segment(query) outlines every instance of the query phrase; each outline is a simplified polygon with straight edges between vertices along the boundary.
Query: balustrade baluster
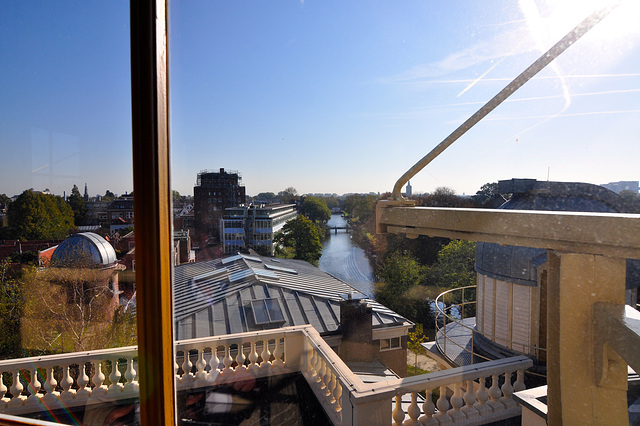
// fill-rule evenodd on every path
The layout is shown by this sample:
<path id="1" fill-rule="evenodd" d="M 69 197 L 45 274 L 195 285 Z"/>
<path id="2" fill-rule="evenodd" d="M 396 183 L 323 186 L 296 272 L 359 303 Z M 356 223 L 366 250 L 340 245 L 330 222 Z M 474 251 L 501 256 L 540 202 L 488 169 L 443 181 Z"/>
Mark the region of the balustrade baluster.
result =
<path id="1" fill-rule="evenodd" d="M 3 375 L 1 370 L 0 372 L 0 401 L 1 401 L 5 403 L 8 401 L 5 399 L 5 395 L 7 391 L 7 388 L 3 381 Z M 1 407 L 5 404 L 0 404 L 0 408 Z"/>
<path id="2" fill-rule="evenodd" d="M 282 359 L 283 356 L 284 338 L 281 340 L 283 340 L 282 345 L 280 339 L 281 338 L 276 338 L 274 352 L 273 351 L 274 360 L 272 364 L 272 366 L 278 368 L 282 368 L 284 367 L 284 363 Z"/>
<path id="3" fill-rule="evenodd" d="M 22 406 L 24 399 L 21 394 L 24 388 L 20 380 L 20 370 L 15 370 L 13 374 L 13 382 L 10 388 L 10 392 L 12 397 L 8 404 L 8 407 L 17 406 Z"/>
<path id="4" fill-rule="evenodd" d="M 401 395 L 396 395 L 395 398 L 395 407 L 392 414 L 392 417 L 394 421 L 394 425 L 397 426 L 402 426 L 405 415 L 404 411 L 402 410 L 401 403 Z"/>
<path id="5" fill-rule="evenodd" d="M 40 397 L 38 393 L 41 387 L 41 384 L 38 379 L 38 372 L 37 368 L 33 368 L 31 377 L 31 381 L 27 381 L 27 389 L 30 395 L 29 395 L 25 404 L 36 404 L 40 401 Z"/>
<path id="6" fill-rule="evenodd" d="M 447 413 L 450 407 L 449 403 L 446 398 L 447 390 L 447 386 L 440 386 L 439 390 L 441 394 L 436 402 L 437 409 L 438 407 L 438 412 L 434 414 L 434 418 L 436 418 L 439 424 L 448 424 L 452 422 L 451 418 Z"/>
<path id="7" fill-rule="evenodd" d="M 311 374 L 311 380 L 317 382 L 318 380 L 318 372 L 316 368 L 317 358 L 317 353 L 313 347 L 313 346 L 309 345 L 310 349 L 311 355 L 309 358 L 309 364 L 308 368 Z"/>
<path id="8" fill-rule="evenodd" d="M 460 410 L 464 404 L 464 400 L 462 396 L 461 384 L 457 381 L 454 385 L 454 393 L 450 400 L 452 408 L 448 412 L 449 416 L 451 417 L 454 422 L 461 422 L 465 418 L 464 414 Z"/>
<path id="9" fill-rule="evenodd" d="M 137 373 L 134 366 L 134 359 L 135 358 L 131 357 L 127 359 L 127 368 L 125 372 L 125 377 L 126 383 L 123 390 L 126 392 L 137 392 L 139 389 L 139 385 L 137 381 Z"/>
<path id="10" fill-rule="evenodd" d="M 181 383 L 182 382 L 182 378 L 179 374 L 178 372 L 179 370 L 179 366 L 177 362 L 177 357 L 178 359 L 177 352 L 176 351 L 174 362 L 174 373 L 176 380 L 177 383 Z"/>
<path id="11" fill-rule="evenodd" d="M 259 367 L 257 363 L 259 357 L 256 348 L 256 342 L 254 339 L 251 343 L 251 352 L 249 356 L 250 363 L 249 370 L 250 371 L 254 373 L 256 373 L 259 371 Z"/>
<path id="12" fill-rule="evenodd" d="M 121 374 L 118 367 L 118 357 L 111 360 L 112 369 L 111 367 L 111 374 L 109 375 L 109 379 L 111 383 L 108 388 L 107 392 L 112 393 L 122 392 L 122 385 L 119 381 L 121 377 Z"/>
<path id="13" fill-rule="evenodd" d="M 513 386 L 515 392 L 519 392 L 525 390 L 526 388 L 524 381 L 524 370 L 520 369 L 521 370 L 517 370 L 517 378 Z"/>
<path id="14" fill-rule="evenodd" d="M 336 378 L 334 372 L 329 368 L 328 370 L 329 378 L 325 395 L 330 403 L 330 404 L 334 405 L 335 403 L 335 399 L 333 395 L 333 392 L 335 388 L 336 384 Z"/>
<path id="15" fill-rule="evenodd" d="M 437 425 L 438 423 L 436 419 L 433 416 L 436 410 L 436 408 L 432 400 L 432 395 L 433 389 L 425 389 L 425 400 L 422 407 L 424 415 L 418 420 L 424 425 Z"/>
<path id="16" fill-rule="evenodd" d="M 237 365 L 236 368 L 236 373 L 239 369 L 242 370 L 246 370 L 246 366 L 244 364 L 246 359 L 243 350 L 243 342 L 242 342 L 238 344 L 238 353 L 236 356 L 235 360 Z"/>
<path id="17" fill-rule="evenodd" d="M 517 407 L 517 403 L 512 399 L 514 389 L 511 383 L 512 372 L 508 370 L 505 374 L 505 381 L 501 388 L 503 396 L 500 398 L 500 402 L 508 409 L 512 408 Z"/>
<path id="18" fill-rule="evenodd" d="M 217 351 L 217 347 L 211 347 L 211 358 L 209 362 L 210 370 L 208 376 L 208 380 L 212 382 L 212 381 L 216 380 L 220 372 L 219 366 L 220 362 Z"/>
<path id="19" fill-rule="evenodd" d="M 92 391 L 92 396 L 101 396 L 106 394 L 107 388 L 104 384 L 105 378 L 106 378 L 103 372 L 101 367 L 103 362 L 99 361 L 94 361 L 95 371 L 92 380 L 94 387 Z"/>
<path id="20" fill-rule="evenodd" d="M 343 393 L 342 385 L 339 380 L 336 380 L 336 385 L 334 389 L 333 394 L 335 402 L 335 411 L 339 416 L 341 420 L 342 418 L 342 391 Z"/>
<path id="21" fill-rule="evenodd" d="M 407 410 L 407 414 L 410 419 L 404 421 L 404 426 L 422 426 L 422 424 L 419 420 L 420 414 L 420 408 L 417 402 L 417 392 L 411 392 L 411 402 Z"/>
<path id="22" fill-rule="evenodd" d="M 269 350 L 269 341 L 267 340 L 263 340 L 263 349 L 261 354 L 262 362 L 260 366 L 260 370 L 263 371 L 269 371 L 269 370 L 271 366 L 270 358 L 271 354 Z"/>
<path id="23" fill-rule="evenodd" d="M 488 405 L 489 395 L 486 388 L 486 378 L 482 376 L 479 380 L 479 387 L 476 393 L 476 397 L 477 401 L 474 405 L 474 408 L 479 412 L 480 416 L 484 416 L 492 412 L 492 408 Z"/>
<path id="24" fill-rule="evenodd" d="M 476 398 L 473 391 L 473 380 L 466 380 L 466 390 L 463 397 L 464 401 L 466 405 L 460 409 L 465 415 L 467 420 L 472 420 L 478 417 L 479 413 L 474 406 L 476 402 Z"/>
<path id="25" fill-rule="evenodd" d="M 89 377 L 86 372 L 86 363 L 80 362 L 78 365 L 78 377 L 75 379 L 78 385 L 78 389 L 76 392 L 76 398 L 85 398 L 91 396 L 91 390 L 89 386 L 88 386 L 90 382 Z"/>
<path id="26" fill-rule="evenodd" d="M 57 384 L 54 373 L 54 367 L 52 366 L 47 368 L 47 377 L 43 384 L 43 386 L 46 392 L 42 399 L 43 403 L 47 404 L 54 403 L 58 401 L 57 396 L 57 392 L 55 391 Z"/>
<path id="27" fill-rule="evenodd" d="M 495 373 L 492 377 L 492 385 L 489 389 L 489 395 L 491 399 L 488 404 L 494 412 L 498 412 L 505 409 L 504 405 L 500 402 L 501 392 L 498 384 L 499 380 L 499 375 Z"/>
<path id="28" fill-rule="evenodd" d="M 322 386 L 322 382 L 324 374 L 323 366 L 324 368 L 324 366 L 322 358 L 319 353 L 316 353 L 316 361 L 315 368 L 317 372 L 317 375 L 316 382 Z"/>
<path id="29" fill-rule="evenodd" d="M 207 376 L 206 367 L 206 362 L 204 358 L 204 347 L 198 348 L 198 360 L 196 363 L 196 368 L 195 381 L 202 381 L 206 380 Z"/>
<path id="30" fill-rule="evenodd" d="M 224 368 L 221 373 L 221 374 L 225 375 L 229 375 L 234 373 L 234 370 L 230 367 L 233 363 L 233 359 L 230 354 L 230 345 L 225 345 L 225 355 L 223 359 Z"/>
<path id="31" fill-rule="evenodd" d="M 62 367 L 63 373 L 63 377 L 59 384 L 62 389 L 61 395 L 60 393 L 60 398 L 64 400 L 69 400 L 75 398 L 75 390 L 72 388 L 74 381 L 70 374 L 70 367 L 68 364 Z"/>
<path id="32" fill-rule="evenodd" d="M 194 380 L 194 376 L 192 372 L 193 365 L 190 359 L 189 349 L 185 347 L 183 351 L 183 362 L 181 367 L 183 371 L 182 378 L 182 383 L 186 383 L 190 384 Z"/>

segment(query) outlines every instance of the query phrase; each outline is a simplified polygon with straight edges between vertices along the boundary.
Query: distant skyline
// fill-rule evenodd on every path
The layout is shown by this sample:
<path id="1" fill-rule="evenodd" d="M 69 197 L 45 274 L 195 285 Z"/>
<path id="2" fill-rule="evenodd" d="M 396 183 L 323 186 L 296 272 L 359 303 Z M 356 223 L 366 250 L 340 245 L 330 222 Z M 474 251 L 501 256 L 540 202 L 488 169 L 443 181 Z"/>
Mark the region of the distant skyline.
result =
<path id="1" fill-rule="evenodd" d="M 198 172 L 205 169 L 239 170 L 249 195 L 295 187 L 299 193 L 362 193 L 391 191 L 396 179 L 590 12 L 607 2 L 589 1 L 402 2 L 365 1 L 345 3 L 331 0 L 271 3 L 261 2 L 171 1 L 169 34 L 172 165 L 172 187 L 183 194 L 192 194 Z M 12 196 L 28 188 L 69 194 L 75 183 L 82 193 L 86 181 L 91 196 L 110 190 L 119 194 L 132 191 L 128 2 L 123 0 L 96 2 L 0 1 L 0 192 Z M 484 183 L 513 178 L 600 183 L 640 179 L 638 160 L 640 152 L 640 5 L 627 0 L 598 26 L 410 181 L 415 193 L 431 192 L 440 185 L 452 188 L 459 194 L 474 194 Z"/>

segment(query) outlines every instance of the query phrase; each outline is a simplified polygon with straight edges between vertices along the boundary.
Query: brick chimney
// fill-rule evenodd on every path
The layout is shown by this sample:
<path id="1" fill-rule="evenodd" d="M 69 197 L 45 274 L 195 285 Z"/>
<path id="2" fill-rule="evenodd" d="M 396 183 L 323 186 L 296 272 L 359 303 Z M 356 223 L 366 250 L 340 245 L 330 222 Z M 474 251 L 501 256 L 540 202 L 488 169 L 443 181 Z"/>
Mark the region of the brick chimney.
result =
<path id="1" fill-rule="evenodd" d="M 349 299 L 341 301 L 340 306 L 340 322 L 343 335 L 340 351 L 341 358 L 345 361 L 367 361 L 371 360 L 373 356 L 372 333 L 372 308 L 365 301 Z"/>

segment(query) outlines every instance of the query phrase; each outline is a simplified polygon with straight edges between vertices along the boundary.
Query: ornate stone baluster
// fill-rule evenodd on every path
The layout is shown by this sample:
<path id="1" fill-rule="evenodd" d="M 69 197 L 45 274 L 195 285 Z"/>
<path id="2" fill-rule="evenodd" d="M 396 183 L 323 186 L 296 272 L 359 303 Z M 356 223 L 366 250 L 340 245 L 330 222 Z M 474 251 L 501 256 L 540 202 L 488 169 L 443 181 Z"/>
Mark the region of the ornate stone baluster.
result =
<path id="1" fill-rule="evenodd" d="M 504 405 L 500 402 L 501 392 L 498 384 L 499 380 L 498 374 L 494 374 L 492 377 L 492 385 L 489 389 L 489 395 L 491 399 L 488 404 L 494 412 L 498 412 L 505 409 Z"/>
<path id="2" fill-rule="evenodd" d="M 121 374 L 118 367 L 118 357 L 111 360 L 112 369 L 111 367 L 111 374 L 109 375 L 109 379 L 111 383 L 108 389 L 108 393 L 116 393 L 121 392 L 123 387 L 121 383 L 119 383 L 120 377 L 121 379 Z"/>
<path id="3" fill-rule="evenodd" d="M 107 390 L 106 384 L 104 386 L 105 376 L 101 368 L 102 362 L 100 361 L 94 361 L 95 371 L 92 380 L 94 387 L 92 391 L 92 396 L 101 396 L 106 394 Z"/>
<path id="4" fill-rule="evenodd" d="M 320 366 L 319 371 L 319 375 L 320 383 L 319 381 L 320 388 L 323 392 L 326 389 L 327 385 L 326 378 L 327 368 L 324 360 L 320 357 L 319 358 Z"/>
<path id="5" fill-rule="evenodd" d="M 513 387 L 515 392 L 519 392 L 525 390 L 526 388 L 524 381 L 524 370 L 517 370 L 517 378 L 515 382 Z"/>
<path id="6" fill-rule="evenodd" d="M 215 381 L 220 373 L 219 365 L 220 361 L 218 357 L 217 351 L 217 347 L 211 347 L 211 358 L 209 362 L 210 370 L 208 376 L 208 380 L 211 382 Z"/>
<path id="7" fill-rule="evenodd" d="M 224 368 L 221 373 L 221 374 L 226 375 L 230 375 L 234 373 L 234 371 L 231 366 L 233 363 L 233 359 L 230 354 L 230 345 L 225 345 L 225 355 L 223 359 Z"/>
<path id="8" fill-rule="evenodd" d="M 335 390 L 336 380 L 335 375 L 332 370 L 328 367 L 328 377 L 327 388 L 325 392 L 325 395 L 330 404 L 334 405 L 335 404 L 335 400 L 333 394 L 334 388 Z"/>
<path id="9" fill-rule="evenodd" d="M 128 392 L 137 392 L 139 389 L 139 385 L 137 380 L 137 373 L 134 366 L 134 360 L 133 356 L 127 359 L 127 368 L 124 375 L 126 382 L 123 391 Z"/>
<path id="10" fill-rule="evenodd" d="M 508 410 L 517 406 L 517 404 L 512 398 L 513 393 L 514 389 L 511 383 L 512 372 L 508 370 L 505 374 L 505 381 L 501 388 L 503 396 L 500 399 L 500 401 Z"/>
<path id="11" fill-rule="evenodd" d="M 249 371 L 256 373 L 259 371 L 259 367 L 257 363 L 259 356 L 256 349 L 256 342 L 254 339 L 251 343 L 251 352 L 249 356 L 250 363 L 249 367 Z"/>
<path id="12" fill-rule="evenodd" d="M 27 389 L 30 395 L 29 395 L 25 404 L 26 405 L 36 404 L 40 402 L 40 397 L 38 393 L 41 387 L 41 383 L 39 382 L 38 375 L 38 370 L 35 366 L 32 371 L 31 380 L 27 382 Z"/>
<path id="13" fill-rule="evenodd" d="M 394 421 L 394 425 L 397 426 L 402 426 L 402 425 L 405 415 L 404 411 L 402 410 L 401 403 L 401 395 L 396 395 L 395 398 L 395 407 L 392 413 L 392 417 Z"/>
<path id="14" fill-rule="evenodd" d="M 331 382 L 333 374 L 331 369 L 328 363 L 325 360 L 325 373 L 323 379 L 323 383 L 325 384 L 324 393 L 325 391 L 325 396 L 328 402 L 331 402 L 330 397 L 331 399 L 332 393 Z"/>
<path id="15" fill-rule="evenodd" d="M 318 382 L 318 372 L 316 367 L 317 361 L 317 353 L 314 348 L 310 345 L 311 349 L 311 355 L 309 358 L 309 367 L 308 367 L 311 374 L 312 381 Z"/>
<path id="16" fill-rule="evenodd" d="M 275 359 L 274 360 L 272 364 L 273 367 L 278 368 L 282 368 L 284 367 L 284 363 L 282 359 L 283 356 L 284 338 L 282 344 L 281 343 L 280 338 L 276 338 L 275 342 L 275 346 L 273 354 Z"/>
<path id="17" fill-rule="evenodd" d="M 48 404 L 52 404 L 58 402 L 58 392 L 55 391 L 57 384 L 54 373 L 54 367 L 47 367 L 47 377 L 43 384 L 43 386 L 46 392 L 42 399 L 43 403 Z"/>
<path id="18" fill-rule="evenodd" d="M 420 408 L 417 402 L 417 392 L 411 392 L 411 402 L 407 410 L 407 414 L 410 419 L 404 422 L 404 426 L 422 426 L 422 424 L 419 420 L 420 414 Z"/>
<path id="19" fill-rule="evenodd" d="M 12 397 L 8 404 L 8 407 L 18 406 L 22 406 L 25 398 L 23 398 L 21 394 L 24 388 L 21 382 L 20 377 L 20 370 L 15 370 L 13 374 L 13 382 L 10 388 L 10 392 Z"/>
<path id="20" fill-rule="evenodd" d="M 207 364 L 204 358 L 204 347 L 200 347 L 198 350 L 198 359 L 196 363 L 196 368 L 195 381 L 205 381 L 207 378 L 206 366 Z"/>
<path id="21" fill-rule="evenodd" d="M 7 388 L 3 381 L 3 375 L 1 370 L 0 373 L 0 400 L 4 403 L 0 403 L 0 407 L 3 407 L 7 401 L 6 399 L 5 401 L 5 395 L 7 391 Z"/>
<path id="22" fill-rule="evenodd" d="M 476 398 L 473 391 L 473 380 L 467 380 L 466 385 L 466 390 L 463 397 L 466 405 L 460 409 L 465 415 L 467 420 L 470 421 L 478 417 L 479 413 L 474 406 L 476 402 Z"/>
<path id="23" fill-rule="evenodd" d="M 460 383 L 456 382 L 454 385 L 454 393 L 450 400 L 452 408 L 447 412 L 454 422 L 454 423 L 463 421 L 465 417 L 463 413 L 459 410 L 464 406 L 464 400 L 462 396 L 462 392 Z"/>
<path id="24" fill-rule="evenodd" d="M 179 370 L 179 366 L 177 362 L 177 352 L 174 361 L 174 374 L 176 379 L 176 383 L 182 383 L 182 378 L 179 374 L 178 372 Z"/>
<path id="25" fill-rule="evenodd" d="M 269 350 L 269 341 L 267 340 L 263 340 L 263 349 L 261 354 L 262 362 L 260 366 L 260 370 L 263 371 L 269 371 L 269 370 L 271 366 L 271 360 L 270 362 L 271 353 Z"/>
<path id="26" fill-rule="evenodd" d="M 322 382 L 324 375 L 324 364 L 322 358 L 318 352 L 316 355 L 316 360 L 315 369 L 317 372 L 318 378 L 317 376 L 316 381 L 322 388 Z"/>
<path id="27" fill-rule="evenodd" d="M 238 352 L 236 356 L 235 361 L 237 365 L 236 368 L 236 372 L 240 370 L 245 370 L 247 369 L 245 365 L 244 365 L 246 358 L 244 354 L 243 347 L 244 342 L 242 342 L 237 345 L 237 350 Z"/>
<path id="28" fill-rule="evenodd" d="M 422 407 L 424 414 L 419 420 L 424 425 L 438 425 L 437 419 L 433 418 L 436 408 L 432 400 L 432 395 L 433 389 L 425 389 L 425 401 Z"/>
<path id="29" fill-rule="evenodd" d="M 183 353 L 183 362 L 181 367 L 183 371 L 182 379 L 182 383 L 186 383 L 190 384 L 194 380 L 194 376 L 192 372 L 191 372 L 193 365 L 190 359 L 189 349 L 184 348 Z"/>
<path id="30" fill-rule="evenodd" d="M 62 388 L 62 391 L 59 397 L 63 400 L 72 400 L 75 396 L 75 391 L 72 387 L 74 383 L 74 381 L 70 374 L 70 367 L 68 364 L 62 367 L 63 373 L 63 377 L 59 384 Z"/>
<path id="31" fill-rule="evenodd" d="M 449 403 L 446 398 L 447 390 L 447 386 L 440 386 L 439 391 L 440 391 L 440 395 L 436 403 L 437 409 L 438 407 L 438 412 L 434 414 L 434 418 L 441 424 L 447 424 L 452 422 L 451 418 L 447 413 L 450 407 Z"/>
<path id="32" fill-rule="evenodd" d="M 342 393 L 343 391 L 342 386 L 339 380 L 336 380 L 336 385 L 333 392 L 334 399 L 335 403 L 334 408 L 335 406 L 335 411 L 339 416 L 341 420 L 342 418 Z"/>
<path id="33" fill-rule="evenodd" d="M 78 376 L 76 380 L 78 385 L 78 389 L 76 392 L 76 398 L 88 398 L 91 394 L 91 390 L 89 386 L 90 381 L 88 376 L 86 372 L 86 363 L 80 362 L 78 365 Z"/>
<path id="34" fill-rule="evenodd" d="M 474 408 L 479 412 L 480 416 L 485 416 L 491 413 L 492 411 L 491 407 L 486 403 L 489 399 L 489 395 L 486 388 L 486 378 L 482 377 L 479 380 L 479 386 L 476 392 L 476 396 L 477 402 L 474 404 Z"/>

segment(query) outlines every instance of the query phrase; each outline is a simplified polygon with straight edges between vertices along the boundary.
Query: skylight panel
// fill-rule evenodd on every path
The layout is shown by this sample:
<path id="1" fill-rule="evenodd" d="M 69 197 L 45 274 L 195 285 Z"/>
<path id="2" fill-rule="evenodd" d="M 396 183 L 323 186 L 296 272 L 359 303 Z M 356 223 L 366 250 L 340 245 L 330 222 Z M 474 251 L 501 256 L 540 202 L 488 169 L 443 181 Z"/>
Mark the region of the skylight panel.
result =
<path id="1" fill-rule="evenodd" d="M 251 307 L 256 325 L 276 323 L 285 321 L 281 306 L 278 299 L 272 298 L 271 299 L 255 300 L 251 300 Z"/>
<path id="2" fill-rule="evenodd" d="M 224 275 L 228 274 L 228 270 L 226 267 L 224 268 L 211 271 L 205 273 L 194 277 L 193 280 L 196 283 L 216 278 L 219 278 Z"/>

